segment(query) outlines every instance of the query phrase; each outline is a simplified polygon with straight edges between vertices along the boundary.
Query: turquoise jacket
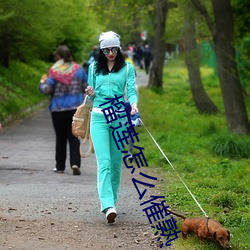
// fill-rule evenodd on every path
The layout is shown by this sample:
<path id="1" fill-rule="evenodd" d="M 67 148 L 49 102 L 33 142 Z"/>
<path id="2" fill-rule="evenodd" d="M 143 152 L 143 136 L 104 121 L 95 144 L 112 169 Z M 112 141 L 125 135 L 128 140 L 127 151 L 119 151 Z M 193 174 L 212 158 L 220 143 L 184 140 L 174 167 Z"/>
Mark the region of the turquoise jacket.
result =
<path id="1" fill-rule="evenodd" d="M 95 61 L 89 66 L 88 77 L 88 84 L 95 89 L 95 97 L 89 98 L 93 100 L 93 107 L 98 107 L 108 101 L 104 98 L 114 98 L 116 94 L 117 97 L 122 96 L 119 100 L 125 103 L 125 99 L 124 96 L 126 92 L 126 97 L 131 105 L 138 102 L 136 87 L 135 73 L 134 66 L 126 61 L 126 65 L 117 72 L 110 72 L 109 74 L 105 75 L 95 73 Z M 100 108 L 105 108 L 111 105 L 107 104 Z"/>

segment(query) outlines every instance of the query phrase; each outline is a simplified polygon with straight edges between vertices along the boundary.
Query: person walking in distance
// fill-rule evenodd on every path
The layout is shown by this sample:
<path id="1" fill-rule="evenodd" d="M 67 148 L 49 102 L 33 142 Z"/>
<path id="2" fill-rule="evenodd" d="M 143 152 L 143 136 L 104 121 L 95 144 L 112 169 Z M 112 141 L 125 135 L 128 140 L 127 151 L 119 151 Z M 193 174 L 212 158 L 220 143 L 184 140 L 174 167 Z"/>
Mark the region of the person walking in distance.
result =
<path id="1" fill-rule="evenodd" d="M 72 133 L 72 118 L 77 108 L 84 101 L 84 91 L 86 87 L 87 79 L 87 74 L 80 65 L 73 61 L 69 48 L 63 45 L 57 48 L 54 55 L 56 61 L 49 71 L 48 76 L 42 78 L 39 87 L 40 91 L 44 94 L 51 96 L 49 107 L 51 113 L 52 121 L 56 137 L 55 155 L 56 165 L 53 171 L 56 173 L 64 173 L 66 166 L 67 142 L 69 142 L 69 149 L 70 165 L 73 171 L 73 175 L 80 175 L 81 173 L 80 169 L 81 159 L 79 150 L 80 142 Z"/>
<path id="2" fill-rule="evenodd" d="M 153 56 L 152 57 L 152 52 L 148 45 L 146 43 L 143 54 L 144 60 L 144 65 L 146 74 L 149 74 L 149 71 L 151 63 Z"/>
<path id="3" fill-rule="evenodd" d="M 102 109 L 107 108 L 111 103 L 107 104 L 107 100 L 114 99 L 115 95 L 121 97 L 120 101 L 125 103 L 124 94 L 124 90 L 126 89 L 128 99 L 131 106 L 131 115 L 138 113 L 137 102 L 137 97 L 135 81 L 135 71 L 133 65 L 125 61 L 121 52 L 120 41 L 120 36 L 116 33 L 111 31 L 101 33 L 99 37 L 100 47 L 100 52 L 97 60 L 90 65 L 88 75 L 88 82 L 89 86 L 86 88 L 86 92 L 93 101 L 93 107 L 91 117 L 90 131 L 93 142 L 97 163 L 98 170 L 97 177 L 97 185 L 101 206 L 101 211 L 106 214 L 107 223 L 114 223 L 117 215 L 116 207 L 115 207 L 118 197 L 118 191 L 120 184 L 122 161 L 122 155 L 121 150 L 119 150 L 112 135 L 112 131 L 111 126 L 117 128 L 121 124 L 125 125 L 127 121 L 127 116 L 123 117 L 117 116 L 116 120 L 107 121 Z M 117 110 L 117 106 L 113 105 L 114 110 Z M 120 128 L 121 132 L 125 128 Z"/>

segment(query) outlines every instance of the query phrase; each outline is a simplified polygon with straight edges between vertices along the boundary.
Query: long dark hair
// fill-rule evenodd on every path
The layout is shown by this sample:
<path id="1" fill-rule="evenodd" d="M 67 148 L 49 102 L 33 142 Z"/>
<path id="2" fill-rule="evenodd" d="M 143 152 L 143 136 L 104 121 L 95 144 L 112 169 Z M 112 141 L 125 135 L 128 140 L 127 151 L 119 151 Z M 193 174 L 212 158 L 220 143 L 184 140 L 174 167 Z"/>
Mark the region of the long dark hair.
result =
<path id="1" fill-rule="evenodd" d="M 96 73 L 98 74 L 100 73 L 104 75 L 109 74 L 109 71 L 107 63 L 107 59 L 105 55 L 103 53 L 101 49 L 98 57 L 96 65 Z M 125 60 L 119 48 L 117 54 L 117 55 L 115 59 L 115 64 L 112 70 L 112 72 L 117 72 L 126 65 Z"/>

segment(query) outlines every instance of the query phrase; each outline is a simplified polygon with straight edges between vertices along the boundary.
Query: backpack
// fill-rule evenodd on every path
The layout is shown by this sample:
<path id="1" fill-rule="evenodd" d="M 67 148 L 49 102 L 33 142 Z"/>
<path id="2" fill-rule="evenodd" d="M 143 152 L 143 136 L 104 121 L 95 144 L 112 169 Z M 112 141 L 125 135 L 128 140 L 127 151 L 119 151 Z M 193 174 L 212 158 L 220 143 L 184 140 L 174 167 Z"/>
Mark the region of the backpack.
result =
<path id="1" fill-rule="evenodd" d="M 72 131 L 73 135 L 79 139 L 81 141 L 79 151 L 80 149 L 80 154 L 82 158 L 84 158 L 88 155 L 90 151 L 94 152 L 93 150 L 93 146 L 92 141 L 90 137 L 90 113 L 92 109 L 92 103 L 86 103 L 87 101 L 88 96 L 86 95 L 84 99 L 84 101 L 77 109 L 72 119 Z M 83 146 L 88 139 L 89 141 L 89 148 L 86 153 L 83 153 Z"/>

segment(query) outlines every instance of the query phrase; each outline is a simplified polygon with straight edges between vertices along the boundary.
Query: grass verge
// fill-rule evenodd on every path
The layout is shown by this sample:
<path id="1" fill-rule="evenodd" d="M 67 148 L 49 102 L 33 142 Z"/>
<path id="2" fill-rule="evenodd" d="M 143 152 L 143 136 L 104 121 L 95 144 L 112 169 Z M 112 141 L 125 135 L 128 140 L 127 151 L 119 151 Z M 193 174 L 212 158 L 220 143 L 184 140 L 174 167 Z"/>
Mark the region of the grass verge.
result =
<path id="1" fill-rule="evenodd" d="M 26 115 L 22 111 L 32 112 L 36 106 L 44 100 L 49 99 L 39 92 L 38 87 L 39 82 L 41 78 L 42 74 L 46 73 L 48 69 L 48 65 L 40 61 L 34 61 L 28 65 L 17 61 L 13 61 L 8 69 L 0 66 L 0 123 L 5 125 L 12 120 L 20 118 Z"/>
<path id="2" fill-rule="evenodd" d="M 164 89 L 163 93 L 140 87 L 139 93 L 140 99 L 139 107 L 142 119 L 144 123 L 173 165 L 180 177 L 175 172 L 153 142 L 144 127 L 138 128 L 140 142 L 136 145 L 146 148 L 144 153 L 149 167 L 158 169 L 160 178 L 157 187 L 162 195 L 166 196 L 166 202 L 175 210 L 181 211 L 189 217 L 203 217 L 203 214 L 182 183 L 180 178 L 185 182 L 202 207 L 211 218 L 218 221 L 231 232 L 231 245 L 233 250 L 245 250 L 250 249 L 250 239 L 249 235 L 250 229 L 249 198 L 250 146 L 250 137 L 231 135 L 227 133 L 226 119 L 224 115 L 222 98 L 218 80 L 210 68 L 201 68 L 203 83 L 208 94 L 212 100 L 220 109 L 220 113 L 216 115 L 203 115 L 198 113 L 193 101 L 189 86 L 186 68 L 181 60 L 173 60 L 168 63 L 164 70 Z M 180 238 L 174 241 L 175 249 L 179 250 L 186 249 L 221 249 L 215 243 L 205 243 L 202 247 L 196 237 L 190 237 L 186 242 Z M 249 113 L 250 100 L 246 100 Z M 182 221 L 178 218 L 179 226 Z"/>

